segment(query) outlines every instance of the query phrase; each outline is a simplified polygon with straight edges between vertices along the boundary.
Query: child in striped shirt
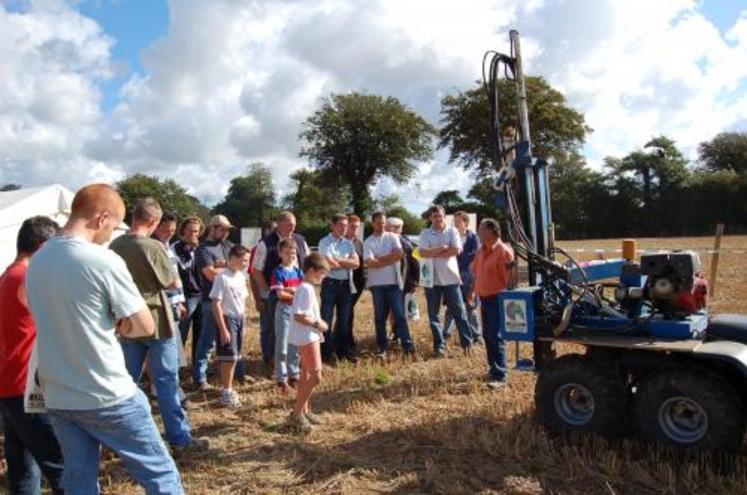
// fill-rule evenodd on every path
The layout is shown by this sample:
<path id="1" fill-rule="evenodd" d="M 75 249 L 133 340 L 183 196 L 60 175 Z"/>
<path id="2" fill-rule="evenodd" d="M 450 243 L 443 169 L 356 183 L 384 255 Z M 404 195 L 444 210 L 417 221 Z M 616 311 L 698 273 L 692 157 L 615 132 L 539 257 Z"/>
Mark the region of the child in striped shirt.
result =
<path id="1" fill-rule="evenodd" d="M 278 246 L 282 261 L 272 274 L 270 282 L 270 297 L 275 307 L 274 323 L 275 329 L 275 373 L 278 386 L 283 393 L 287 393 L 290 387 L 295 387 L 299 378 L 299 360 L 297 348 L 288 342 L 289 329 L 292 319 L 291 308 L 296 290 L 303 280 L 303 273 L 297 265 L 296 245 L 293 239 L 283 239 Z"/>

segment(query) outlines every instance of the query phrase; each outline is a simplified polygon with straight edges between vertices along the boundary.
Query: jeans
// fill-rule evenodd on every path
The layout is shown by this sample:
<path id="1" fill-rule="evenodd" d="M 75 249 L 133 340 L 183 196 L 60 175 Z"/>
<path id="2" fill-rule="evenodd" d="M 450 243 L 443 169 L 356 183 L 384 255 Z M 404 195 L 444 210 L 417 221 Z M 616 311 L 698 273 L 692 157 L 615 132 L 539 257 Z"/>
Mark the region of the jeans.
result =
<path id="1" fill-rule="evenodd" d="M 485 344 L 490 377 L 495 380 L 505 381 L 507 377 L 506 348 L 505 342 L 499 337 L 499 323 L 502 310 L 496 296 L 485 298 L 481 298 L 481 312 L 483 328 L 483 335 Z"/>
<path id="2" fill-rule="evenodd" d="M 405 352 L 409 353 L 414 351 L 414 345 L 410 335 L 409 329 L 405 313 L 402 291 L 398 285 L 384 285 L 370 287 L 373 299 L 375 318 L 375 328 L 377 345 L 380 351 L 386 351 L 388 348 L 388 342 L 386 330 L 386 322 L 390 312 L 393 314 L 395 323 L 395 333 L 400 340 L 403 348 Z"/>
<path id="3" fill-rule="evenodd" d="M 321 292 L 321 317 L 329 328 L 324 334 L 325 341 L 322 345 L 322 356 L 326 359 L 330 358 L 335 351 L 339 358 L 350 356 L 352 352 L 352 345 L 348 332 L 351 311 L 352 295 L 350 291 L 350 281 L 346 280 L 340 280 L 325 278 L 322 283 Z M 332 330 L 333 314 L 336 314 L 334 334 Z"/>
<path id="4" fill-rule="evenodd" d="M 460 271 L 460 276 L 462 281 L 461 290 L 467 313 L 468 322 L 470 326 L 473 341 L 478 341 L 481 337 L 481 333 L 478 319 L 477 308 L 473 300 L 471 305 L 467 302 L 472 291 L 474 282 L 472 274 L 470 270 Z M 445 314 L 445 321 L 443 329 L 443 335 L 446 340 L 450 337 L 454 324 L 454 319 L 451 313 L 447 310 Z"/>
<path id="5" fill-rule="evenodd" d="M 136 383 L 140 380 L 143 370 L 143 365 L 146 359 L 154 381 L 159 408 L 167 438 L 170 444 L 182 446 L 191 443 L 191 426 L 184 410 L 181 405 L 179 393 L 178 356 L 176 337 L 166 339 L 130 341 L 126 340 L 121 343 L 128 372 Z"/>
<path id="6" fill-rule="evenodd" d="M 298 349 L 293 345 L 288 342 L 291 321 L 292 317 L 291 310 L 292 306 L 287 304 L 279 302 L 275 304 L 275 313 L 274 317 L 275 331 L 274 329 L 275 343 L 274 347 L 275 353 L 274 359 L 276 379 L 278 383 L 283 383 L 287 382 L 289 378 L 296 380 L 299 378 L 299 356 Z"/>
<path id="7" fill-rule="evenodd" d="M 187 314 L 185 318 L 179 322 L 179 330 L 181 335 L 182 345 L 186 343 L 191 325 L 192 331 L 191 357 L 193 365 L 195 363 L 198 343 L 202 325 L 201 310 L 201 295 L 187 297 L 186 302 Z"/>
<path id="8" fill-rule="evenodd" d="M 63 469 L 63 459 L 60 447 L 53 431 L 49 418 L 46 414 L 28 414 L 24 411 L 23 396 L 0 398 L 0 412 L 2 416 L 4 435 L 4 450 L 7 463 L 7 484 L 9 493 L 16 495 L 37 495 L 41 493 L 41 473 L 43 472 L 48 481 L 53 493 L 58 494 L 63 493 L 62 481 Z"/>
<path id="9" fill-rule="evenodd" d="M 465 306 L 460 289 L 458 284 L 441 286 L 435 286 L 431 288 L 425 288 L 425 294 L 427 303 L 430 326 L 433 337 L 433 345 L 435 351 L 441 351 L 445 350 L 445 343 L 440 322 L 440 310 L 442 301 L 445 300 L 447 307 L 447 311 L 454 315 L 460 338 L 460 344 L 462 348 L 467 348 L 471 346 L 473 342 L 472 332 L 467 321 Z"/>
<path id="10" fill-rule="evenodd" d="M 49 415 L 56 435 L 60 443 L 65 461 L 63 483 L 66 493 L 78 495 L 95 495 L 99 493 L 98 478 L 98 468 L 102 444 L 115 451 L 132 477 L 145 488 L 146 494 L 172 494 L 179 495 L 184 493 L 177 468 L 157 430 L 147 398 L 139 389 L 134 396 L 113 406 L 91 410 L 49 410 Z"/>
<path id="11" fill-rule="evenodd" d="M 273 296 L 273 298 L 262 298 L 262 304 L 263 308 L 260 314 L 260 343 L 263 362 L 266 364 L 273 363 L 275 356 L 275 334 L 274 319 L 276 300 Z"/>

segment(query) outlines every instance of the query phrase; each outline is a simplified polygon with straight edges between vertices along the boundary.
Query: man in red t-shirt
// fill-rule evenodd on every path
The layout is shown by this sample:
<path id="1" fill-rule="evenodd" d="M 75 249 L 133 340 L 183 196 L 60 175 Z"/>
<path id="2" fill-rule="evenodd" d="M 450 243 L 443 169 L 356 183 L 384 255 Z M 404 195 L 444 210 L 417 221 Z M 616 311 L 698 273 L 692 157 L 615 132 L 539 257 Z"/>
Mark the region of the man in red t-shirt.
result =
<path id="1" fill-rule="evenodd" d="M 8 467 L 7 477 L 9 492 L 13 494 L 31 494 L 40 493 L 40 469 L 47 479 L 54 494 L 63 493 L 62 485 L 63 457 L 49 420 L 46 414 L 28 414 L 24 412 L 23 397 L 26 383 L 28 363 L 36 337 L 36 329 L 26 301 L 25 286 L 26 271 L 31 257 L 49 238 L 55 235 L 59 227 L 53 220 L 41 215 L 27 219 L 21 226 L 17 240 L 17 257 L 0 277 L 0 378 L 0 410 L 3 420 L 6 459 Z"/>
<path id="2" fill-rule="evenodd" d="M 481 221 L 478 231 L 481 245 L 476 254 L 472 264 L 472 269 L 474 277 L 473 291 L 480 300 L 483 332 L 489 369 L 489 379 L 488 386 L 495 389 L 501 389 L 507 382 L 507 370 L 505 342 L 499 337 L 499 323 L 498 319 L 501 312 L 498 302 L 498 294 L 511 286 L 513 279 L 514 253 L 512 247 L 502 241 L 500 237 L 501 232 L 500 225 L 496 220 L 488 218 Z"/>

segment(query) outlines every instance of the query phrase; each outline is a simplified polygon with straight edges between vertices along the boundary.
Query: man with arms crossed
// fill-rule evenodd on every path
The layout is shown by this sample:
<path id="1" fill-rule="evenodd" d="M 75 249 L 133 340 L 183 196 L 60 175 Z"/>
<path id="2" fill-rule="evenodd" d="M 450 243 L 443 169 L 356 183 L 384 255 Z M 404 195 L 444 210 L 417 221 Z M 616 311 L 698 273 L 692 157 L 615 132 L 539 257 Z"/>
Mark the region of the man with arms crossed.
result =
<path id="1" fill-rule="evenodd" d="M 36 324 L 39 359 L 38 371 L 49 415 L 65 459 L 63 485 L 66 492 L 77 495 L 99 494 L 98 467 L 102 443 L 118 454 L 131 476 L 150 494 L 183 494 L 179 473 L 156 427 L 147 398 L 137 387 L 127 371 L 118 335 L 128 338 L 149 337 L 156 331 L 152 316 L 121 258 L 101 245 L 110 240 L 113 231 L 123 220 L 126 208 L 119 194 L 109 185 L 95 184 L 82 188 L 74 198 L 70 217 L 59 237 L 51 239 L 32 258 L 27 275 L 27 295 Z"/>
<path id="2" fill-rule="evenodd" d="M 446 226 L 444 207 L 435 204 L 430 211 L 431 227 L 425 229 L 420 233 L 419 249 L 421 258 L 432 258 L 433 272 L 433 286 L 424 288 L 429 315 L 430 327 L 433 335 L 434 357 L 442 357 L 446 356 L 446 345 L 439 316 L 442 300 L 446 303 L 447 309 L 454 319 L 459 332 L 461 346 L 467 353 L 472 347 L 474 337 L 468 323 L 466 310 L 460 287 L 461 282 L 457 260 L 462 248 L 458 230 Z"/>
<path id="3" fill-rule="evenodd" d="M 334 360 L 333 356 L 352 361 L 356 361 L 353 352 L 353 345 L 349 337 L 348 328 L 352 304 L 352 294 L 351 290 L 355 289 L 352 278 L 352 271 L 360 265 L 355 245 L 344 236 L 348 226 L 348 217 L 344 214 L 335 214 L 332 218 L 330 224 L 330 233 L 319 242 L 319 251 L 326 259 L 331 269 L 322 282 L 321 295 L 321 316 L 326 322 L 328 329 L 325 333 L 322 345 L 322 358 L 327 361 Z M 333 314 L 335 318 L 334 339 L 332 329 Z"/>
<path id="4" fill-rule="evenodd" d="M 388 341 L 386 331 L 386 320 L 391 310 L 394 318 L 395 335 L 400 339 L 403 350 L 407 354 L 415 355 L 415 349 L 410 334 L 405 314 L 401 275 L 399 271 L 399 263 L 403 256 L 403 250 L 399 237 L 395 234 L 385 231 L 386 217 L 383 212 L 375 212 L 372 216 L 373 233 L 364 242 L 364 266 L 368 269 L 367 280 L 367 285 L 373 297 L 376 338 L 379 352 L 377 357 L 385 360 L 388 348 Z"/>
<path id="5" fill-rule="evenodd" d="M 213 311 L 213 305 L 210 295 L 214 281 L 226 267 L 230 250 L 233 244 L 228 238 L 230 230 L 234 228 L 225 215 L 214 215 L 208 225 L 208 236 L 198 246 L 195 252 L 195 266 L 200 282 L 202 300 L 200 309 L 202 320 L 201 329 L 193 364 L 193 381 L 196 387 L 201 390 L 208 388 L 207 379 L 208 358 L 216 345 L 217 327 Z M 244 377 L 243 359 L 239 357 L 236 369 L 237 380 L 243 381 Z"/>

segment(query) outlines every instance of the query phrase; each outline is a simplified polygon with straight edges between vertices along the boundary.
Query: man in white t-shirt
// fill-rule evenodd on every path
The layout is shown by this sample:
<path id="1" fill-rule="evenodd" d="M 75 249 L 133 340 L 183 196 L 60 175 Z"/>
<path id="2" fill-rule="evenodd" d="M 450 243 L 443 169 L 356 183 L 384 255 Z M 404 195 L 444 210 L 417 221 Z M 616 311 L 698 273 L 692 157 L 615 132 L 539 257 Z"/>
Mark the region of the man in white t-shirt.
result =
<path id="1" fill-rule="evenodd" d="M 399 268 L 399 264 L 403 256 L 403 251 L 399 236 L 385 231 L 386 217 L 383 212 L 375 212 L 372 217 L 373 234 L 364 240 L 363 249 L 364 265 L 367 269 L 367 286 L 372 294 L 374 306 L 376 339 L 379 350 L 378 358 L 385 358 L 388 347 L 388 341 L 386 331 L 386 321 L 390 311 L 394 318 L 395 333 L 400 340 L 405 353 L 414 355 L 415 349 L 410 333 L 405 313 L 402 285 L 402 279 Z"/>
<path id="2" fill-rule="evenodd" d="M 51 239 L 31 260 L 27 277 L 27 294 L 36 324 L 39 362 L 38 375 L 44 391 L 46 406 L 65 459 L 63 485 L 67 494 L 98 494 L 98 468 L 101 445 L 106 445 L 119 455 L 130 475 L 150 493 L 183 494 L 179 473 L 153 420 L 147 398 L 136 386 L 126 368 L 118 336 L 132 338 L 152 336 L 155 330 L 154 321 L 122 258 L 102 246 L 110 240 L 113 230 L 124 220 L 125 206 L 119 194 L 109 185 L 95 184 L 84 187 L 75 195 L 69 220 L 58 238 Z"/>
<path id="3" fill-rule="evenodd" d="M 434 357 L 442 357 L 446 356 L 446 343 L 443 335 L 439 312 L 444 299 L 450 313 L 453 317 L 459 331 L 460 345 L 466 352 L 471 349 L 473 342 L 473 334 L 468 322 L 465 304 L 460 289 L 461 281 L 457 259 L 457 255 L 461 252 L 461 240 L 458 232 L 455 228 L 446 226 L 444 207 L 435 204 L 430 210 L 431 227 L 425 229 L 421 232 L 419 242 L 419 250 L 421 258 L 432 260 L 433 278 L 433 286 L 424 288 L 428 309 L 430 325 L 433 337 Z"/>

